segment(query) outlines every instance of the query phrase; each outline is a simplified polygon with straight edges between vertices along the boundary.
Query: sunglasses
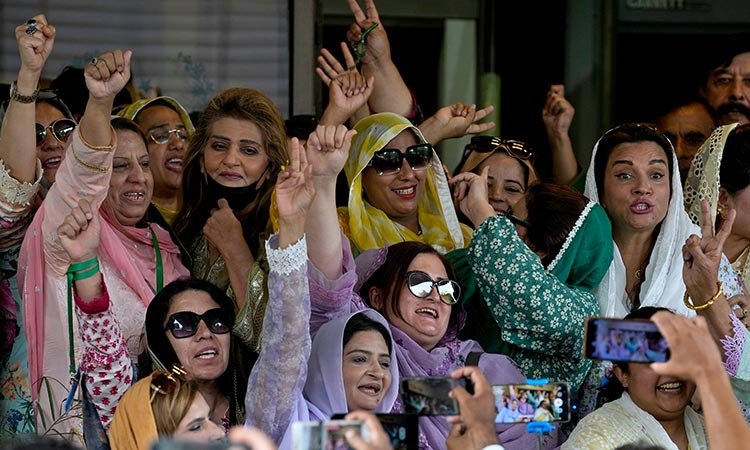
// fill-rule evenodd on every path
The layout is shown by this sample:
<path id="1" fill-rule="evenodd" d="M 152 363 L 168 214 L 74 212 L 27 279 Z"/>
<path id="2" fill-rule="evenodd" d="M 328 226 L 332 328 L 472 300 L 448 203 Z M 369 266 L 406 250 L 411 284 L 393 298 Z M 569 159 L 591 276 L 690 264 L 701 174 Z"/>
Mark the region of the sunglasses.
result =
<path id="1" fill-rule="evenodd" d="M 36 131 L 36 145 L 38 146 L 42 144 L 46 138 L 48 129 L 59 143 L 65 144 L 77 125 L 72 119 L 64 118 L 52 122 L 46 127 L 39 123 L 35 123 Z"/>
<path id="2" fill-rule="evenodd" d="M 419 298 L 425 298 L 431 294 L 433 288 L 437 288 L 437 291 L 442 302 L 448 305 L 455 305 L 460 297 L 461 289 L 457 282 L 448 279 L 440 280 L 432 280 L 429 275 L 421 271 L 411 271 L 407 273 L 407 285 L 410 292 L 415 296 Z"/>
<path id="3" fill-rule="evenodd" d="M 423 144 L 418 144 L 408 147 L 403 153 L 398 149 L 381 149 L 374 154 L 368 165 L 373 167 L 377 171 L 379 176 L 397 174 L 401 169 L 405 158 L 412 170 L 417 171 L 425 170 L 430 164 L 434 150 L 431 144 L 425 143 Z"/>
<path id="4" fill-rule="evenodd" d="M 501 214 L 508 218 L 510 222 L 514 224 L 515 225 L 521 226 L 525 228 L 530 228 L 530 224 L 525 220 L 518 217 L 513 214 L 512 214 L 510 210 L 505 211 L 507 212 Z"/>
<path id="5" fill-rule="evenodd" d="M 174 134 L 180 141 L 185 142 L 189 139 L 185 128 L 176 128 L 171 130 L 161 129 L 157 129 L 153 130 L 148 133 L 149 138 L 158 144 L 167 144 L 169 141 L 172 134 Z"/>
<path id="6" fill-rule="evenodd" d="M 151 402 L 155 398 L 157 394 L 172 396 L 178 391 L 187 374 L 187 373 L 180 365 L 173 365 L 170 373 L 159 371 L 152 376 L 150 385 L 151 391 Z"/>
<path id="7" fill-rule="evenodd" d="M 176 313 L 170 316 L 164 329 L 170 331 L 175 339 L 187 338 L 193 336 L 197 333 L 201 319 L 205 323 L 211 333 L 216 334 L 225 334 L 231 331 L 233 324 L 233 317 L 226 311 L 220 308 L 215 308 L 207 311 L 200 315 L 190 311 L 184 311 Z"/>
<path id="8" fill-rule="evenodd" d="M 533 155 L 533 150 L 527 143 L 520 141 L 507 139 L 503 139 L 493 136 L 474 136 L 464 150 L 465 155 L 473 151 L 481 153 L 493 153 L 499 151 L 504 151 L 511 157 L 525 161 L 530 159 Z"/>

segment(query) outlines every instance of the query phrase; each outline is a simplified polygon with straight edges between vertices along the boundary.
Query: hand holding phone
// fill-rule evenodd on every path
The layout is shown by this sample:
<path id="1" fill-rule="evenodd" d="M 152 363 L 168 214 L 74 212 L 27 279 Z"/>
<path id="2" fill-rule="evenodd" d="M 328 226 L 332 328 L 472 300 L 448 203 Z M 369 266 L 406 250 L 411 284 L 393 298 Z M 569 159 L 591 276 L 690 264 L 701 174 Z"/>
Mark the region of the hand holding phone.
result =
<path id="1" fill-rule="evenodd" d="M 591 318 L 586 322 L 584 345 L 584 357 L 591 359 L 604 360 L 618 362 L 634 362 L 638 363 L 659 362 L 666 362 L 669 358 L 669 349 L 666 341 L 659 331 L 655 323 L 649 320 L 637 319 L 621 319 Z"/>
<path id="2" fill-rule="evenodd" d="M 449 377 L 401 377 L 401 394 L 405 413 L 423 416 L 436 416 L 455 415 L 459 414 L 459 407 L 457 401 L 450 396 L 450 391 L 457 386 L 461 386 L 473 392 L 470 379 L 464 377 L 456 379 Z"/>

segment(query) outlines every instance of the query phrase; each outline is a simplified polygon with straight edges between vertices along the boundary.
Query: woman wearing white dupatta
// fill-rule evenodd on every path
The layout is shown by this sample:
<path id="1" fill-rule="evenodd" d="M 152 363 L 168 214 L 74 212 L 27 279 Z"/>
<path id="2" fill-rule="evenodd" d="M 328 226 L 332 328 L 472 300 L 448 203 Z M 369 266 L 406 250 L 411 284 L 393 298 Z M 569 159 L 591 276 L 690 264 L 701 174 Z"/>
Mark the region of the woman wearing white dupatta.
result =
<path id="1" fill-rule="evenodd" d="M 624 124 L 605 133 L 595 145 L 587 175 L 584 195 L 602 204 L 611 219 L 615 244 L 613 260 L 605 277 L 594 292 L 606 317 L 622 317 L 640 306 L 659 306 L 668 308 L 678 314 L 688 316 L 696 315 L 682 303 L 685 287 L 682 277 L 683 258 L 682 245 L 691 234 L 701 235 L 699 227 L 693 224 L 683 207 L 683 192 L 677 167 L 678 163 L 671 143 L 654 126 L 643 124 Z M 739 280 L 724 257 L 718 274 L 725 293 L 730 297 L 742 292 Z M 605 185 L 619 192 L 604 192 Z M 669 196 L 664 195 L 668 186 Z"/>

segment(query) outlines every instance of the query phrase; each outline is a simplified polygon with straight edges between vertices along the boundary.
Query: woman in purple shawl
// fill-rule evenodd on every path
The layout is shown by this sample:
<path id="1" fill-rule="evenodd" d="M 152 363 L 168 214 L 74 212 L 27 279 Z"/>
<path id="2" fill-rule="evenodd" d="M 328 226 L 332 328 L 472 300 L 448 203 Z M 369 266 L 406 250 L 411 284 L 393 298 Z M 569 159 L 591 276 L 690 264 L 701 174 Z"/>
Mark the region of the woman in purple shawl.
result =
<path id="1" fill-rule="evenodd" d="M 291 448 L 291 424 L 296 421 L 329 420 L 332 415 L 356 410 L 390 412 L 398 395 L 398 374 L 392 340 L 387 321 L 376 311 L 369 310 L 343 315 L 320 327 L 312 341 L 310 331 L 310 305 L 307 278 L 307 244 L 303 232 L 305 215 L 311 199 L 304 192 L 314 195 L 304 151 L 294 140 L 290 150 L 292 161 L 290 168 L 281 175 L 275 191 L 279 213 L 279 232 L 267 241 L 266 250 L 269 266 L 269 302 L 265 314 L 261 351 L 249 378 L 245 400 L 247 425 L 262 429 L 285 449 Z M 289 181 L 281 181 L 287 172 L 291 173 Z"/>
<path id="2" fill-rule="evenodd" d="M 367 250 L 354 261 L 349 243 L 339 229 L 335 201 L 336 178 L 347 159 L 351 134 L 345 127 L 319 127 L 308 139 L 307 156 L 312 166 L 316 195 L 307 218 L 306 230 L 310 263 L 308 269 L 311 304 L 311 329 L 313 333 L 328 321 L 370 307 L 380 311 L 388 320 L 395 344 L 395 354 L 401 376 L 449 376 L 452 371 L 465 365 L 470 353 L 483 351 L 476 341 L 462 341 L 457 339 L 464 315 L 460 308 L 452 305 L 458 297 L 458 286 L 450 280 L 453 273 L 449 263 L 428 245 L 414 242 L 404 242 L 384 248 Z M 508 384 L 524 382 L 525 378 L 512 360 L 502 355 L 482 353 L 478 364 L 492 384 Z M 450 426 L 444 417 L 420 417 L 420 449 L 445 448 Z M 500 443 L 508 450 L 534 448 L 538 437 L 527 433 L 524 425 L 498 427 Z M 414 182 L 414 173 L 404 158 L 400 172 L 394 176 L 387 190 L 380 193 L 385 197 L 402 195 Z M 544 448 L 552 448 L 558 443 L 556 435 L 542 437 Z M 399 401 L 394 407 L 394 412 L 400 412 L 402 408 Z"/>

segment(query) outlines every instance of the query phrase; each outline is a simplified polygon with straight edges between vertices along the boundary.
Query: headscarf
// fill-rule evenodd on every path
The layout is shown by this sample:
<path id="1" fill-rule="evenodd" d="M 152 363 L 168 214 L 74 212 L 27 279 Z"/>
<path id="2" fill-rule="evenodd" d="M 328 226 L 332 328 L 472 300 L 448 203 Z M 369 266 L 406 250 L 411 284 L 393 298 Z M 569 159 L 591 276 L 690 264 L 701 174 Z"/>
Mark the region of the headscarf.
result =
<path id="1" fill-rule="evenodd" d="M 161 104 L 174 110 L 179 116 L 186 129 L 188 137 L 192 137 L 195 131 L 192 121 L 186 109 L 174 98 L 166 96 L 158 96 L 160 97 L 141 99 L 129 105 L 119 112 L 118 115 L 132 120 L 144 109 L 155 104 L 157 105 Z"/>
<path id="2" fill-rule="evenodd" d="M 645 277 L 640 289 L 640 305 L 665 307 L 680 315 L 694 316 L 695 312 L 685 307 L 682 298 L 685 288 L 682 276 L 683 261 L 682 247 L 687 238 L 692 234 L 700 235 L 700 229 L 693 224 L 683 207 L 683 194 L 676 155 L 673 149 L 668 157 L 672 157 L 671 193 L 666 216 L 662 221 L 658 229 L 658 234 L 645 271 Z M 615 242 L 613 259 L 608 271 L 594 293 L 598 300 L 603 314 L 607 317 L 623 317 L 631 311 L 630 301 L 626 293 L 626 270 L 620 252 Z M 586 178 L 584 194 L 593 201 L 600 202 L 600 198 L 595 177 L 595 163 L 600 140 L 594 147 Z"/>
<path id="3" fill-rule="evenodd" d="M 725 146 L 730 133 L 736 129 L 739 124 L 735 123 L 717 127 L 703 145 L 692 161 L 686 182 L 685 191 L 685 208 L 694 224 L 700 226 L 702 221 L 701 200 L 706 199 L 709 204 L 709 210 L 712 224 L 716 224 L 716 217 L 718 210 L 719 190 L 721 185 L 720 180 L 720 172 Z M 732 264 L 746 286 L 750 286 L 750 274 L 747 263 L 747 251 L 743 251 L 739 258 Z"/>
<path id="4" fill-rule="evenodd" d="M 383 247 L 403 241 L 415 241 L 427 243 L 443 254 L 453 249 L 465 247 L 464 234 L 454 210 L 447 179 L 441 162 L 434 151 L 430 166 L 425 170 L 424 189 L 418 208 L 418 218 L 422 231 L 421 236 L 393 221 L 381 210 L 373 206 L 366 200 L 362 184 L 362 173 L 376 152 L 382 149 L 403 130 L 410 130 L 416 135 L 418 142 L 427 143 L 420 130 L 403 117 L 392 113 L 379 113 L 367 117 L 358 122 L 354 128 L 358 133 L 353 140 L 348 160 L 344 168 L 349 183 L 348 220 L 349 237 L 354 246 L 361 251 Z"/>
<path id="5" fill-rule="evenodd" d="M 612 247 L 609 242 L 604 242 L 607 238 L 611 239 L 611 224 L 605 211 L 597 202 L 589 201 L 566 238 L 560 250 L 555 258 L 546 269 L 560 280 L 571 286 L 592 289 L 599 285 L 612 260 Z"/>
<path id="6" fill-rule="evenodd" d="M 353 317 L 359 314 L 364 314 L 370 319 L 381 324 L 390 332 L 390 327 L 386 319 L 375 310 L 366 309 L 338 317 L 321 326 L 313 338 L 307 372 L 307 376 L 303 390 L 304 406 L 298 402 L 297 412 L 293 419 L 297 421 L 307 421 L 311 420 L 324 421 L 329 420 L 335 414 L 349 412 L 343 378 L 343 339 L 346 326 Z M 390 413 L 399 395 L 399 371 L 395 352 L 396 344 L 390 335 L 391 342 L 390 363 L 391 383 L 375 413 Z M 281 449 L 291 448 L 291 422 L 280 445 Z"/>
<path id="7" fill-rule="evenodd" d="M 109 429 L 109 443 L 112 450 L 149 450 L 153 442 L 158 439 L 158 434 L 155 419 L 151 405 L 151 382 L 153 373 L 137 382 L 127 390 L 118 403 L 114 416 Z"/>

